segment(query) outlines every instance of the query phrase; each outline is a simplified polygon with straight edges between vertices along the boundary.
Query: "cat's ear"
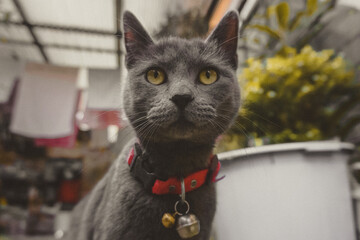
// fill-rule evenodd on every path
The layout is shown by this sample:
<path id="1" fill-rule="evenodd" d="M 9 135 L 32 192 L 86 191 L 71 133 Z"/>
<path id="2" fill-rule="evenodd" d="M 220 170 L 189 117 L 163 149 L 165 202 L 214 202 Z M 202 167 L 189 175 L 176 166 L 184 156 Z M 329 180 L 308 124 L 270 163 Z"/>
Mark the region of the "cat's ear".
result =
<path id="1" fill-rule="evenodd" d="M 206 42 L 215 41 L 219 47 L 230 61 L 232 65 L 236 70 L 237 67 L 237 52 L 236 54 L 237 48 L 238 39 L 239 25 L 239 19 L 237 11 L 230 11 L 223 17 L 219 23 L 206 40 Z"/>
<path id="2" fill-rule="evenodd" d="M 125 44 L 126 50 L 126 59 L 125 57 L 127 68 L 131 68 L 139 55 L 141 55 L 144 50 L 150 45 L 154 43 L 151 38 L 139 21 L 131 12 L 125 11 L 123 15 L 124 33 Z"/>

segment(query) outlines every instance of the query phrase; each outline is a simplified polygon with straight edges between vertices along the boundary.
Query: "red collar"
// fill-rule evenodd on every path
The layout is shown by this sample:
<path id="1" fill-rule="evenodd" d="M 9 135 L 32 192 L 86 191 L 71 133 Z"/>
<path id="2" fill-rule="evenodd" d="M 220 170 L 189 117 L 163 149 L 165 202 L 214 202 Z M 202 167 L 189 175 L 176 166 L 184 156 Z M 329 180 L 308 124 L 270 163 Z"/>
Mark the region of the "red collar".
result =
<path id="1" fill-rule="evenodd" d="M 147 156 L 143 154 L 140 145 L 136 143 L 134 147 L 131 150 L 128 157 L 127 162 L 130 167 L 130 170 L 133 176 L 143 184 L 146 189 L 157 195 L 170 194 L 181 194 L 181 181 L 178 177 L 173 177 L 166 179 L 162 179 L 152 173 L 147 172 L 144 167 L 144 160 Z M 221 166 L 216 155 L 212 155 L 209 160 L 209 167 L 207 168 L 193 173 L 184 178 L 185 187 L 185 191 L 188 192 L 192 191 L 202 186 L 207 182 L 215 182 L 219 171 Z"/>

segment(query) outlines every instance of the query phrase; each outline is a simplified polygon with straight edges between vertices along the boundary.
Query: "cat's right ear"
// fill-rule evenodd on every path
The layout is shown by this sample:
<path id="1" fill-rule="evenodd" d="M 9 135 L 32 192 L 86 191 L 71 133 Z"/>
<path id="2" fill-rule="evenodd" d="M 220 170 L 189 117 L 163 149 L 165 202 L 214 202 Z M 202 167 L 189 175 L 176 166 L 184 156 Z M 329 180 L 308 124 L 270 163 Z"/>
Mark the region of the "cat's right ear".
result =
<path id="1" fill-rule="evenodd" d="M 206 42 L 212 41 L 216 42 L 218 46 L 227 57 L 229 59 L 232 66 L 235 70 L 237 67 L 237 46 L 238 40 L 239 22 L 239 18 L 238 13 L 234 11 L 230 11 L 223 17 L 219 23 L 206 40 Z"/>
<path id="2" fill-rule="evenodd" d="M 131 12 L 125 11 L 123 15 L 124 39 L 125 39 L 126 55 L 125 59 L 127 68 L 131 68 L 136 61 L 136 60 L 149 45 L 154 44 L 151 38 L 139 21 Z"/>

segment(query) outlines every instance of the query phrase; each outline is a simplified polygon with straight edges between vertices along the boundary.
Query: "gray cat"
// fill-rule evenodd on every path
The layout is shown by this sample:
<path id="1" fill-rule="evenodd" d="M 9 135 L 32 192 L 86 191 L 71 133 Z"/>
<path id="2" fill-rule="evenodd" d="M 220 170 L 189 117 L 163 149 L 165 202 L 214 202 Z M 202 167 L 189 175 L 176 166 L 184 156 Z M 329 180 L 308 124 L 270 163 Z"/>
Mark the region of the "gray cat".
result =
<path id="1" fill-rule="evenodd" d="M 108 240 L 172 240 L 181 239 L 175 227 L 166 229 L 162 223 L 163 214 L 169 213 L 173 216 L 175 203 L 179 201 L 181 190 L 178 183 L 169 187 L 164 193 L 159 193 L 154 181 L 163 183 L 170 179 L 180 179 L 207 169 L 207 174 L 203 184 L 191 179 L 191 186 L 185 184 L 185 190 L 193 189 L 185 194 L 189 209 L 181 202 L 176 218 L 188 211 L 196 216 L 200 223 L 200 232 L 190 239 L 203 240 L 209 239 L 212 222 L 216 207 L 215 187 L 213 181 L 214 173 L 212 152 L 216 138 L 228 128 L 237 114 L 240 102 L 239 89 L 236 77 L 237 60 L 238 16 L 236 12 L 229 12 L 205 41 L 198 39 L 188 40 L 177 38 L 170 38 L 153 41 L 133 14 L 124 12 L 124 32 L 126 51 L 126 64 L 128 75 L 124 93 L 124 109 L 138 138 L 128 144 L 104 177 L 96 186 L 91 193 L 78 204 L 74 211 L 71 228 L 66 238 L 73 240 L 97 239 Z"/>

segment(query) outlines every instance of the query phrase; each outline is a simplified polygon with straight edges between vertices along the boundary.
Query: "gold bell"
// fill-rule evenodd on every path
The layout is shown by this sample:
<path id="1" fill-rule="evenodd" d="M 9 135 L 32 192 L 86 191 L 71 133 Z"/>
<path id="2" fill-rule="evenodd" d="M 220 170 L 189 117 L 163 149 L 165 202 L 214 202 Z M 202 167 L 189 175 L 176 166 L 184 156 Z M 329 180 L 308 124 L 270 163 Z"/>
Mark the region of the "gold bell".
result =
<path id="1" fill-rule="evenodd" d="M 187 214 L 182 216 L 181 216 L 178 218 L 177 227 L 176 229 L 181 238 L 185 239 L 190 238 L 199 234 L 200 230 L 200 222 L 197 217 L 193 214 Z"/>
<path id="2" fill-rule="evenodd" d="M 169 213 L 165 213 L 162 218 L 162 223 L 165 228 L 171 228 L 173 227 L 175 223 L 175 219 L 174 216 Z"/>

